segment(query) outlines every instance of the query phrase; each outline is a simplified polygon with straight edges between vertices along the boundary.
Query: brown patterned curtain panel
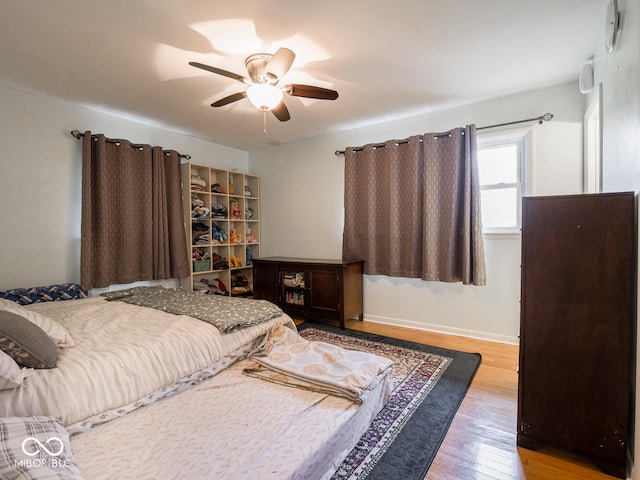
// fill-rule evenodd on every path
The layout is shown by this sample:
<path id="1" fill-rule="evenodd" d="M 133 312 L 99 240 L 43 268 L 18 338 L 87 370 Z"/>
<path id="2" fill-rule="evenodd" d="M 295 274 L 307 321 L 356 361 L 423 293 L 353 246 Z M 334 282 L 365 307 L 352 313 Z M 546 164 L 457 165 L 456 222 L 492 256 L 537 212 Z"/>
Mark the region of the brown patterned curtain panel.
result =
<path id="1" fill-rule="evenodd" d="M 405 140 L 345 149 L 345 211 L 343 241 L 343 258 L 348 261 L 365 260 L 364 269 L 366 274 L 418 278 L 428 281 L 459 282 L 465 284 L 486 285 L 486 276 L 480 210 L 480 194 L 477 165 L 476 128 L 472 125 L 442 134 L 428 134 L 411 137 Z"/>
<path id="2" fill-rule="evenodd" d="M 144 280 L 157 280 L 189 276 L 188 253 L 186 243 L 181 193 L 180 153 L 148 145 L 134 145 L 126 140 L 110 140 L 101 134 L 93 135 L 88 130 L 83 137 L 81 252 L 81 285 L 87 289 L 104 287 L 114 284 L 124 284 Z"/>

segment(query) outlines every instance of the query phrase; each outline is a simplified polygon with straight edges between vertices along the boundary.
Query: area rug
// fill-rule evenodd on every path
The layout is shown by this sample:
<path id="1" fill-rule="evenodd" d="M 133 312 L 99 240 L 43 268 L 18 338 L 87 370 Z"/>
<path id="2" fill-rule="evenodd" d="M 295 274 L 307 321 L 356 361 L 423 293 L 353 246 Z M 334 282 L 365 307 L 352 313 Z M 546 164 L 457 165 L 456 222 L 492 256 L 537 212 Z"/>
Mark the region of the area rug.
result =
<path id="1" fill-rule="evenodd" d="M 306 322 L 298 326 L 301 335 L 310 340 L 332 343 L 346 348 L 366 351 L 390 358 L 394 363 L 392 374 L 392 395 L 386 406 L 381 410 L 360 440 L 333 475 L 332 480 L 360 479 L 375 480 L 423 480 L 467 391 L 481 361 L 480 355 L 449 350 L 353 330 L 343 330 L 325 325 Z"/>

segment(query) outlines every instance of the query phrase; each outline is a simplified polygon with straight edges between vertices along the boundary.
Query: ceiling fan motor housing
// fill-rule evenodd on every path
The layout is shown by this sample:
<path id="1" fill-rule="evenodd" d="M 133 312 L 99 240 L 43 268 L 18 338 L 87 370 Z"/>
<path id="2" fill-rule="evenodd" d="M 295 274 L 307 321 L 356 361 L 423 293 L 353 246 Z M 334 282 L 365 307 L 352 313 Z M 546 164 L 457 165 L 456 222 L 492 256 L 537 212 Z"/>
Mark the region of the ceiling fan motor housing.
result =
<path id="1" fill-rule="evenodd" d="M 248 73 L 252 82 L 259 84 L 267 84 L 274 85 L 278 79 L 275 75 L 267 72 L 267 65 L 272 56 L 271 54 L 259 53 L 258 54 L 254 54 L 246 58 L 245 63 Z"/>

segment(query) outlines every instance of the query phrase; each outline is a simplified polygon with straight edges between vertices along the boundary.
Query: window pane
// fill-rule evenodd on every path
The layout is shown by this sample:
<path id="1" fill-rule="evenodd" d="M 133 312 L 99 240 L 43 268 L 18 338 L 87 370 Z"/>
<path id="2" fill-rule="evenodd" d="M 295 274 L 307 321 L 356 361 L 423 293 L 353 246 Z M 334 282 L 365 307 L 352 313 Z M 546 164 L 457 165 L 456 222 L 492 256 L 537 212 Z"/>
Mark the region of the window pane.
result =
<path id="1" fill-rule="evenodd" d="M 510 145 L 483 149 L 478 151 L 478 164 L 480 185 L 496 184 L 503 183 L 515 183 L 519 181 L 518 174 L 518 151 L 516 145 Z"/>
<path id="2" fill-rule="evenodd" d="M 518 227 L 517 207 L 518 205 L 517 188 L 500 188 L 502 189 L 481 190 L 481 205 L 483 229 L 490 228 L 504 228 L 509 227 L 513 228 Z"/>

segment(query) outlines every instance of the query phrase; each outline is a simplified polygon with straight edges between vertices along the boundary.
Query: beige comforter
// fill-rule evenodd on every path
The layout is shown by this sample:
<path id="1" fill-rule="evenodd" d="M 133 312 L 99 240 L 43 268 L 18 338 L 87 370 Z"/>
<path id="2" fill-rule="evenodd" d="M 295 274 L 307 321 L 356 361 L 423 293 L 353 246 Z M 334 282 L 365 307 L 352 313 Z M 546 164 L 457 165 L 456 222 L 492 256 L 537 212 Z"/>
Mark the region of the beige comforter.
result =
<path id="1" fill-rule="evenodd" d="M 24 388 L 0 391 L 0 416 L 20 416 L 41 415 L 58 417 L 68 427 L 87 427 L 100 422 L 100 416 L 111 417 L 126 405 L 131 409 L 143 404 L 146 397 L 161 397 L 164 389 L 176 389 L 176 382 L 211 366 L 211 374 L 227 366 L 215 363 L 231 358 L 254 340 L 260 338 L 276 325 L 287 324 L 295 328 L 290 318 L 284 315 L 259 325 L 224 334 L 211 325 L 190 317 L 172 314 L 119 302 L 109 302 L 99 296 L 85 299 L 35 304 L 27 307 L 56 320 L 68 330 L 75 342 L 75 347 L 59 351 L 58 368 L 37 370 L 25 380 Z"/>

